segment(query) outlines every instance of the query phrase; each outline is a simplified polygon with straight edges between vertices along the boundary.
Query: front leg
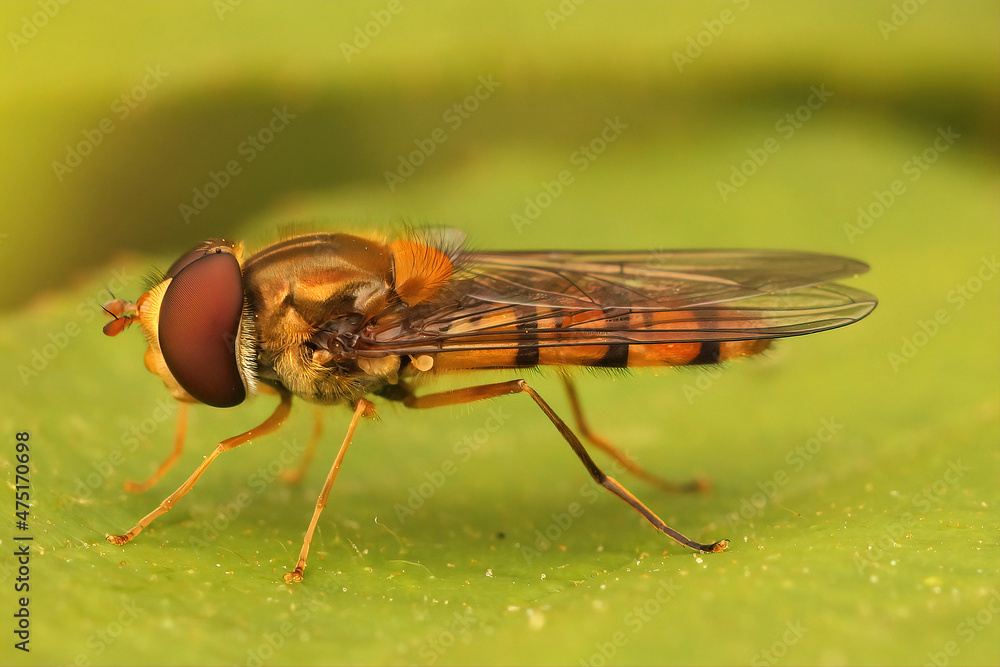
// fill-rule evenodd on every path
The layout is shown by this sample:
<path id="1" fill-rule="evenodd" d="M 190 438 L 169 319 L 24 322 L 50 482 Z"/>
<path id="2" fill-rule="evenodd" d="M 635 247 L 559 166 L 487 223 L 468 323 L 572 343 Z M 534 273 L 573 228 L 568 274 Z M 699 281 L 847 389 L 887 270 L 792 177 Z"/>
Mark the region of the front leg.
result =
<path id="1" fill-rule="evenodd" d="M 215 450 L 209 454 L 187 480 L 176 490 L 161 502 L 159 506 L 140 520 L 132 529 L 122 535 L 106 535 L 108 541 L 117 545 L 123 545 L 129 542 L 154 520 L 171 509 L 181 497 L 191 490 L 201 476 L 218 456 L 225 452 L 252 441 L 253 439 L 274 431 L 282 425 L 289 414 L 291 403 L 291 395 L 286 391 L 280 391 L 281 401 L 270 416 L 262 423 L 246 432 L 227 439 L 218 444 Z"/>

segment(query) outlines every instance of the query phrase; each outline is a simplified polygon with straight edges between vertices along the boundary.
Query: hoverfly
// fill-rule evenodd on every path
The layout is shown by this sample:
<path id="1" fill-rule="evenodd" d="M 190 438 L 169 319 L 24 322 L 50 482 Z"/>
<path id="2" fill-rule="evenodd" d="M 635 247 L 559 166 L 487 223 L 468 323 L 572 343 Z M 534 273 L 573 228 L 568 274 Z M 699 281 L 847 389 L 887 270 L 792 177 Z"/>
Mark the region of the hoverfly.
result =
<path id="1" fill-rule="evenodd" d="M 359 421 L 375 415 L 374 396 L 418 409 L 467 403 L 518 393 L 527 394 L 545 414 L 597 482 L 641 513 L 655 528 L 685 546 L 704 552 L 722 552 L 729 542 L 697 543 L 670 527 L 625 488 L 599 468 L 574 431 L 525 380 L 516 379 L 418 396 L 413 386 L 438 374 L 487 369 L 525 369 L 537 366 L 627 368 L 714 364 L 764 351 L 772 339 L 824 331 L 856 322 L 870 313 L 877 303 L 874 296 L 830 281 L 866 272 L 867 266 L 853 259 L 805 252 L 762 250 L 684 250 L 657 252 L 484 252 L 466 249 L 461 231 L 429 228 L 392 239 L 343 233 L 315 233 L 294 236 L 247 254 L 241 244 L 221 239 L 208 240 L 185 254 L 134 303 L 115 299 L 104 306 L 113 319 L 103 330 L 111 337 L 137 321 L 148 342 L 144 363 L 180 402 L 230 408 L 261 392 L 276 394 L 280 401 L 272 414 L 256 427 L 220 442 L 182 485 L 126 533 L 106 538 L 123 546 L 185 495 L 220 454 L 277 429 L 287 419 L 293 394 L 315 404 L 343 404 L 353 409 L 353 416 L 318 499 L 295 566 L 284 580 L 301 582 L 312 537 Z M 563 375 L 579 433 L 634 473 L 670 488 L 587 428 L 569 377 Z M 131 484 L 132 491 L 148 488 L 177 460 L 183 445 L 186 411 L 181 409 L 173 453 L 146 484 Z"/>

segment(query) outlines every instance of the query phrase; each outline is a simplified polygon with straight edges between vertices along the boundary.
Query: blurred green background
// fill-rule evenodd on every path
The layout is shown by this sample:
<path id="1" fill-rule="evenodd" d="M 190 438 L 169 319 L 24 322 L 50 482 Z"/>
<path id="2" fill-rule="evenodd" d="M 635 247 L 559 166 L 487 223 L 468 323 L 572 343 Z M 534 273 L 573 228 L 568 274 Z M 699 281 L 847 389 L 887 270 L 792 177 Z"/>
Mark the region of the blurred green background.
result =
<path id="1" fill-rule="evenodd" d="M 998 317 L 1000 190 L 1000 11 L 996 2 L 718 3 L 298 3 L 240 2 L 0 3 L 0 257 L 3 465 L 14 506 L 14 433 L 31 433 L 31 653 L 12 648 L 13 618 L 2 621 L 4 664 L 998 664 L 1000 657 Z M 124 549 L 104 543 L 105 532 L 125 530 L 181 482 L 216 442 L 256 424 L 273 406 L 267 397 L 235 410 L 194 409 L 184 458 L 158 487 L 138 497 L 121 490 L 125 479 L 146 477 L 170 448 L 175 410 L 160 382 L 143 369 L 141 335 L 102 336 L 98 302 L 141 294 L 143 275 L 206 237 L 266 238 L 288 223 L 328 229 L 397 226 L 404 222 L 462 227 L 479 248 L 783 247 L 846 254 L 871 263 L 872 273 L 851 282 L 881 298 L 866 321 L 836 332 L 783 342 L 769 355 L 724 369 L 579 377 L 591 425 L 651 469 L 679 479 L 702 474 L 714 483 L 711 494 L 669 497 L 623 474 L 620 479 L 674 527 L 699 540 L 732 539 L 725 554 L 697 556 L 670 542 L 609 494 L 599 491 L 538 410 L 520 396 L 483 405 L 410 414 L 383 404 L 381 422 L 362 424 L 323 516 L 304 585 L 286 586 L 311 509 L 348 419 L 345 409 L 327 409 L 325 442 L 305 483 L 290 487 L 274 479 L 309 437 L 312 411 L 300 404 L 282 432 L 222 457 L 179 505 Z M 3 607 L 16 607 L 13 519 L 1 532 Z M 552 376 L 528 378 L 559 412 L 568 408 Z M 573 177 L 556 197 L 544 197 L 564 169 Z"/>

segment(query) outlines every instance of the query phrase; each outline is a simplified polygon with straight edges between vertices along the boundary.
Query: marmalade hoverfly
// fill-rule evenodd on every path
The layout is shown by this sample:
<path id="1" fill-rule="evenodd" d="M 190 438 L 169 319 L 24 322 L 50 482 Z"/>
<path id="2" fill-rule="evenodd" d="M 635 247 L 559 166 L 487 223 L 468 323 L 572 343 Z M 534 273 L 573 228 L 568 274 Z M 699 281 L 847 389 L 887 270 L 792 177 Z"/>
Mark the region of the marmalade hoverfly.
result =
<path id="1" fill-rule="evenodd" d="M 206 241 L 181 257 L 134 303 L 115 299 L 104 306 L 113 318 L 103 329 L 111 337 L 137 321 L 147 340 L 145 367 L 159 376 L 182 406 L 173 453 L 147 482 L 127 485 L 136 492 L 148 488 L 177 460 L 183 446 L 187 403 L 229 408 L 260 392 L 277 394 L 280 404 L 262 424 L 219 443 L 183 484 L 125 534 L 107 536 L 111 543 L 124 545 L 184 496 L 220 454 L 276 429 L 287 419 L 293 394 L 316 404 L 345 404 L 354 414 L 318 499 L 294 570 L 284 576 L 287 582 L 301 581 L 314 531 L 359 420 L 376 415 L 370 396 L 399 402 L 410 408 L 430 408 L 524 393 L 534 401 L 575 452 L 593 479 L 641 513 L 654 527 L 685 546 L 704 552 L 722 552 L 729 542 L 697 543 L 674 530 L 595 463 L 576 434 L 523 378 L 417 396 L 412 387 L 436 374 L 487 369 L 523 369 L 539 366 L 619 368 L 713 364 L 762 352 L 772 339 L 832 329 L 863 319 L 877 305 L 873 295 L 829 281 L 864 273 L 868 266 L 844 257 L 790 251 L 748 250 L 482 252 L 464 248 L 464 234 L 451 229 L 416 230 L 393 240 L 377 236 L 319 233 L 294 236 L 247 254 L 241 244 L 221 239 Z M 579 433 L 634 473 L 667 488 L 682 489 L 648 473 L 586 427 L 570 378 L 563 374 Z M 309 460 L 318 437 L 318 427 L 304 459 Z"/>

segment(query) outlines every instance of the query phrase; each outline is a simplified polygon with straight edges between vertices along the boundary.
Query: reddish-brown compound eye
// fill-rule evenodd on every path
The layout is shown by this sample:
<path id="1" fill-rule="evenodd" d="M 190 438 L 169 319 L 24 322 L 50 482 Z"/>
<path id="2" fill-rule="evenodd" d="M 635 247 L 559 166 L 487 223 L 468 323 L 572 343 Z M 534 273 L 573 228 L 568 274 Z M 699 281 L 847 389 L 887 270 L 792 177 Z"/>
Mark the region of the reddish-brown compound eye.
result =
<path id="1" fill-rule="evenodd" d="M 232 248 L 232 244 L 224 239 L 210 239 L 200 244 L 177 259 L 166 272 L 165 277 L 174 277 L 184 268 L 193 262 L 210 254 L 218 252 L 221 247 Z"/>
<path id="2" fill-rule="evenodd" d="M 196 400 L 215 407 L 230 407 L 241 403 L 246 397 L 246 390 L 240 376 L 236 353 L 236 342 L 243 306 L 243 290 L 239 263 L 232 254 L 217 251 L 193 259 L 179 270 L 168 285 L 160 306 L 158 328 L 159 343 L 166 365 L 179 384 Z"/>

